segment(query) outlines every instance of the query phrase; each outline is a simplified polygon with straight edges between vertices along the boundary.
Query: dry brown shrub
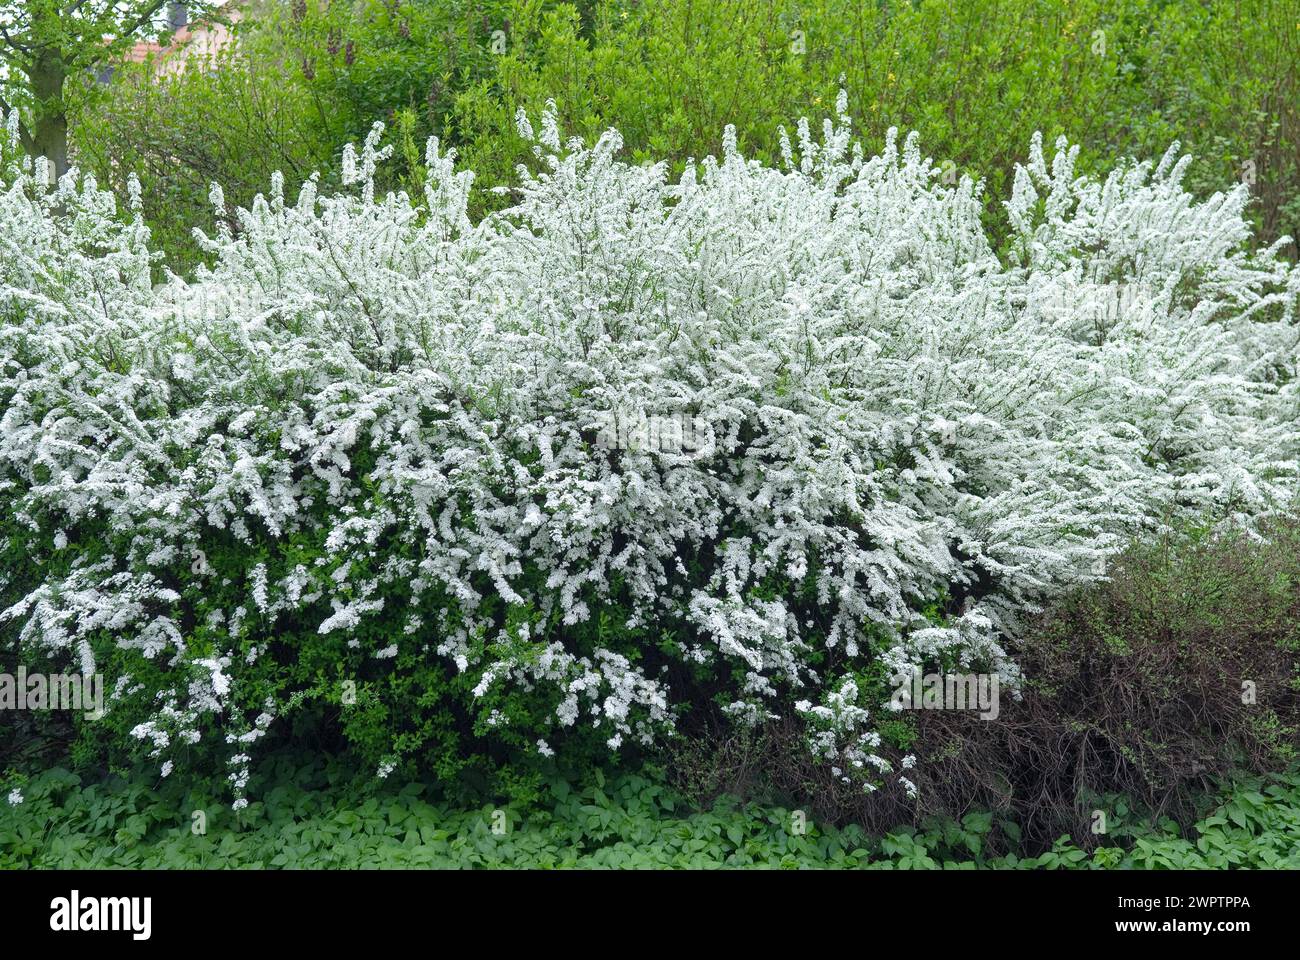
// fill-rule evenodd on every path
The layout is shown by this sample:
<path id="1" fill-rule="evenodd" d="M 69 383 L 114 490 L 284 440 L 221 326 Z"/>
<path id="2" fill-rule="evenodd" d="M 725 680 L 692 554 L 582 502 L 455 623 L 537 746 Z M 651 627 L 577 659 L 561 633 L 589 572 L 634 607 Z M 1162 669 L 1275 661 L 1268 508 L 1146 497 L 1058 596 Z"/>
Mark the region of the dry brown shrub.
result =
<path id="1" fill-rule="evenodd" d="M 1078 592 L 1041 614 L 1017 652 L 1026 679 L 1018 700 L 1003 691 L 999 716 L 986 721 L 973 711 L 915 710 L 918 800 L 910 801 L 895 787 L 867 795 L 839 783 L 801 750 L 802 729 L 787 721 L 752 732 L 736 732 L 716 723 L 678 747 L 670 766 L 674 781 L 698 803 L 723 793 L 781 800 L 830 822 L 857 822 L 876 832 L 932 816 L 959 818 L 971 810 L 990 810 L 1020 825 L 1027 848 L 1041 848 L 1067 832 L 1086 845 L 1097 839 L 1089 832 L 1093 810 L 1108 795 L 1121 794 L 1152 813 L 1186 823 L 1195 817 L 1197 800 L 1222 776 L 1280 770 L 1296 759 L 1300 737 L 1300 523 L 1271 524 L 1264 540 L 1243 535 L 1170 539 L 1131 551 L 1117 562 L 1106 581 Z"/>

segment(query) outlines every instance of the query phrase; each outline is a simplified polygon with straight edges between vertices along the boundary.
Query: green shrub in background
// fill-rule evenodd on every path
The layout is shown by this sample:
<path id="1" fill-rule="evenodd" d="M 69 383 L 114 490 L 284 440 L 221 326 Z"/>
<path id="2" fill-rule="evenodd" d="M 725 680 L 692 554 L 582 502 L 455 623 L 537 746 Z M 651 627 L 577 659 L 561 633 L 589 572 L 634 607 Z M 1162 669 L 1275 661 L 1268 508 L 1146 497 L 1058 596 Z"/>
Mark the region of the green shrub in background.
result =
<path id="1" fill-rule="evenodd" d="M 213 215 L 208 193 L 211 182 L 223 182 L 228 195 L 248 202 L 265 187 L 268 171 L 281 170 L 291 182 L 303 182 L 316 169 L 332 169 L 336 143 L 344 131 L 330 128 L 331 112 L 302 85 L 285 78 L 285 65 L 227 50 L 215 59 L 210 70 L 191 69 L 160 82 L 151 75 L 148 63 L 121 68 L 110 90 L 102 94 L 98 108 L 74 129 L 74 160 L 124 199 L 130 174 L 137 174 L 143 187 L 142 208 L 158 246 L 168 251 L 178 266 L 191 266 L 199 257 L 191 232 L 198 225 L 211 226 Z"/>
<path id="2" fill-rule="evenodd" d="M 734 122 L 744 151 L 768 162 L 779 159 L 778 128 L 786 117 L 814 113 L 843 86 L 869 149 L 876 149 L 890 126 L 919 132 L 929 154 L 953 160 L 952 178 L 968 173 L 987 182 L 986 196 L 1002 196 L 1029 137 L 1040 129 L 1048 142 L 1062 134 L 1081 146 L 1080 170 L 1092 171 L 1109 156 L 1159 154 L 1175 139 L 1200 158 L 1195 185 L 1211 193 L 1244 176 L 1254 181 L 1265 241 L 1300 232 L 1300 18 L 1292 4 L 1267 1 L 1183 3 L 1166 0 L 944 0 L 940 3 L 879 0 L 618 0 L 599 4 L 589 18 L 573 7 L 518 3 L 507 49 L 490 77 L 465 90 L 457 100 L 452 127 L 468 163 L 497 180 L 528 154 L 513 133 L 513 116 L 520 106 L 535 114 L 548 97 L 557 100 L 562 128 L 590 137 L 615 125 L 633 156 L 684 160 L 718 152 L 718 130 Z M 1000 223 L 1000 207 L 990 207 L 990 219 Z"/>
<path id="3" fill-rule="evenodd" d="M 423 139 L 434 133 L 456 146 L 484 189 L 508 183 L 517 163 L 533 161 L 513 122 L 519 107 L 537 116 L 548 98 L 556 99 L 563 130 L 590 138 L 617 126 L 633 158 L 668 158 L 679 170 L 688 158 L 718 153 L 723 125 L 735 123 L 746 155 L 779 160 L 778 127 L 792 117 L 826 113 L 842 85 L 869 149 L 878 149 L 889 126 L 919 131 L 928 153 L 951 160 L 950 177 L 968 173 L 986 181 L 986 197 L 1005 196 L 1013 166 L 1036 129 L 1050 142 L 1062 133 L 1081 146 L 1080 172 L 1094 172 L 1114 155 L 1159 156 L 1174 139 L 1198 157 L 1188 183 L 1204 195 L 1246 178 L 1258 200 L 1252 211 L 1263 242 L 1300 232 L 1300 21 L 1293 3 L 1276 0 L 1035 0 L 912 2 L 888 0 L 596 0 L 575 5 L 541 0 L 362 0 L 358 3 L 262 0 L 240 26 L 240 55 L 223 57 L 215 69 L 155 83 L 140 69 L 124 69 L 72 131 L 78 161 L 125 196 L 127 172 L 141 173 L 147 219 L 166 248 L 186 264 L 198 258 L 189 230 L 210 224 L 206 185 L 222 181 L 231 202 L 246 204 L 278 168 L 293 186 L 315 169 L 329 174 L 343 143 L 360 140 L 375 118 L 387 121 L 400 158 L 384 187 L 420 183 Z M 480 213 L 500 200 L 481 188 L 471 209 Z M 1001 227 L 1002 208 L 989 202 L 989 227 Z"/>
<path id="4" fill-rule="evenodd" d="M 141 178 L 143 210 L 159 247 L 167 251 L 174 266 L 191 267 L 202 257 L 191 234 L 194 227 L 211 228 L 210 183 L 219 182 L 233 205 L 249 205 L 278 169 L 295 188 L 318 170 L 327 186 L 333 186 L 343 145 L 363 140 L 375 119 L 383 119 L 405 147 L 398 173 L 386 186 L 419 186 L 418 167 L 426 137 L 439 131 L 456 92 L 488 72 L 492 31 L 506 21 L 504 0 L 422 0 L 418 2 L 367 0 L 356 2 L 247 0 L 244 18 L 234 26 L 239 43 L 177 75 L 155 76 L 152 63 L 122 65 L 105 89 L 88 77 L 90 109 L 84 112 L 73 132 L 75 159 L 123 198 L 132 172 Z"/>
<path id="5" fill-rule="evenodd" d="M 1271 240 L 1284 234 L 1300 240 L 1300 7 L 1288 0 L 1186 3 L 1163 0 L 1149 4 L 1157 13 L 1150 42 L 1135 51 L 1128 82 L 1139 94 L 1127 109 L 1119 103 L 1108 105 L 1107 128 L 1118 143 L 1132 142 L 1138 152 L 1176 138 L 1203 160 L 1191 170 L 1189 186 L 1208 192 L 1235 178 L 1247 181 L 1258 200 L 1256 217 L 1263 236 Z M 1135 32 L 1144 27 L 1139 14 L 1129 14 L 1127 21 Z M 1127 130 L 1131 140 L 1120 139 Z"/>

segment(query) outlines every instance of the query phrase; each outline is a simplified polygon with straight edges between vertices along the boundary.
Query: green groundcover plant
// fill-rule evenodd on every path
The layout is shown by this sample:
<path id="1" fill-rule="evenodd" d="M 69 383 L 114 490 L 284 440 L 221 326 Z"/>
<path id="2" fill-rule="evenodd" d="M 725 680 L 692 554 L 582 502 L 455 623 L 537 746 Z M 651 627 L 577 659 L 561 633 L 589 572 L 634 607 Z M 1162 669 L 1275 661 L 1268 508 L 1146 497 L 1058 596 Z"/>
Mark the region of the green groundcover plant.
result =
<path id="1" fill-rule="evenodd" d="M 724 799 L 708 811 L 690 811 L 653 777 L 626 773 L 608 781 L 598 774 L 579 789 L 558 778 L 549 784 L 547 803 L 466 808 L 447 805 L 420 783 L 374 790 L 317 761 L 304 766 L 280 761 L 250 806 L 233 813 L 218 798 L 179 790 L 174 780 L 155 787 L 119 780 L 90 784 L 63 769 L 45 771 L 0 805 L 0 868 L 475 868 L 561 868 L 1154 869 L 1293 869 L 1300 865 L 1300 778 L 1293 774 L 1234 784 L 1186 834 L 1169 821 L 1151 822 L 1116 800 L 1106 842 L 1088 854 L 1065 837 L 1037 855 L 1019 852 L 1017 824 L 983 813 L 969 813 L 959 821 L 935 821 L 872 838 L 857 825 L 835 829 L 815 822 L 796 809 Z"/>
<path id="2" fill-rule="evenodd" d="M 980 183 L 947 183 L 911 136 L 871 158 L 853 139 L 844 96 L 817 138 L 802 120 L 772 167 L 742 156 L 729 127 L 722 152 L 670 179 L 666 166 L 622 163 L 614 130 L 590 145 L 562 138 L 554 112 L 516 118 L 542 173 L 522 169 L 508 207 L 475 223 L 466 213 L 473 177 L 430 141 L 422 201 L 375 191 L 381 129 L 343 155 L 340 191 L 322 191 L 313 177 L 290 199 L 280 177 L 247 209 L 227 210 L 219 185 L 210 197 L 223 225 L 201 240 L 214 265 L 155 285 L 156 258 L 138 208 L 122 210 L 91 181 L 8 163 L 0 198 L 0 642 L 5 664 L 105 677 L 105 715 L 74 718 L 79 758 L 150 759 L 161 777 L 222 777 L 236 809 L 247 807 L 251 758 L 264 736 L 342 737 L 377 773 L 540 771 L 555 752 L 596 759 L 661 744 L 694 705 L 714 704 L 737 725 L 798 716 L 808 727 L 808 749 L 847 785 L 914 791 L 906 743 L 887 736 L 891 688 L 913 669 L 989 672 L 1015 690 L 1014 644 L 1027 612 L 1097 577 L 1128 541 L 1197 518 L 1246 529 L 1295 503 L 1297 471 L 1297 302 L 1300 274 L 1271 248 L 1250 249 L 1244 186 L 1199 202 L 1181 186 L 1186 164 L 1173 149 L 1157 164 L 1120 161 L 1104 180 L 1075 175 L 1076 150 L 1060 141 L 1050 160 L 1036 137 L 1004 203 L 1012 240 L 999 254 L 981 224 Z"/>

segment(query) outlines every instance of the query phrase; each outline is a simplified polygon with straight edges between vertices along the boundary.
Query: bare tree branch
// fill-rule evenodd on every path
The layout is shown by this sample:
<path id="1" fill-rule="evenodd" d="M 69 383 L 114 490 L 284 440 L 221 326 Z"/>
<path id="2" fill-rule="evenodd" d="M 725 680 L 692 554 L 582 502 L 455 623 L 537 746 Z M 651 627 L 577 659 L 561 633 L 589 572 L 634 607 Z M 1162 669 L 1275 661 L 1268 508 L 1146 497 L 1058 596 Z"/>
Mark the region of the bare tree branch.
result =
<path id="1" fill-rule="evenodd" d="M 149 23 L 162 7 L 166 4 L 169 0 L 152 0 L 139 14 L 134 22 L 128 26 L 123 26 L 120 32 L 122 36 L 128 37 L 134 34 L 142 27 Z"/>
<path id="2" fill-rule="evenodd" d="M 0 22 L 0 35 L 2 35 L 5 43 L 14 49 L 23 53 L 28 54 L 32 53 L 32 48 L 28 45 L 20 43 L 12 38 L 9 33 L 6 24 Z"/>

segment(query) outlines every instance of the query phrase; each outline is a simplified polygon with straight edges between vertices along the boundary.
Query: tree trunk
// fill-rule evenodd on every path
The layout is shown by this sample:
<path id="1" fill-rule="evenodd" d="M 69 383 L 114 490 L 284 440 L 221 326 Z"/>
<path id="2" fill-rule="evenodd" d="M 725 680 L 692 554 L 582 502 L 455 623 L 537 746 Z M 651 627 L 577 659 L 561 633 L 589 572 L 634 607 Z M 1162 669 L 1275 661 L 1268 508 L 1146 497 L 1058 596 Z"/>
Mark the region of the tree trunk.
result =
<path id="1" fill-rule="evenodd" d="M 46 157 L 53 165 L 55 178 L 61 177 L 68 169 L 67 119 L 62 96 L 66 74 L 66 65 L 56 51 L 39 55 L 29 75 L 36 102 L 31 134 L 34 155 Z"/>

